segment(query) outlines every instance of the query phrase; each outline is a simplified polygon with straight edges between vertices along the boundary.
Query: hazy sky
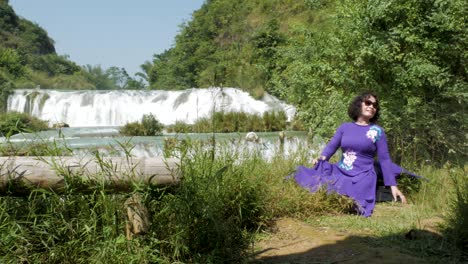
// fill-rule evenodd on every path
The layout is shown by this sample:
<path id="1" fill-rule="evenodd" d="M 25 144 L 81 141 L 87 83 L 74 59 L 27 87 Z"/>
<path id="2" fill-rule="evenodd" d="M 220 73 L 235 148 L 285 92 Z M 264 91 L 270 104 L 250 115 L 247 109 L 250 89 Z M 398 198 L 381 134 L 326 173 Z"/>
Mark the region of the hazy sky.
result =
<path id="1" fill-rule="evenodd" d="M 140 70 L 140 65 L 148 60 L 152 60 L 153 54 L 160 53 L 174 45 L 174 38 L 179 31 L 179 25 L 191 19 L 191 14 L 202 6 L 205 0 L 136 0 L 132 1 L 122 0 L 9 0 L 10 4 L 18 15 L 41 26 L 55 42 L 56 51 L 60 55 L 69 55 L 70 59 L 80 65 L 101 65 L 105 69 L 111 66 L 124 67 L 131 76 Z"/>

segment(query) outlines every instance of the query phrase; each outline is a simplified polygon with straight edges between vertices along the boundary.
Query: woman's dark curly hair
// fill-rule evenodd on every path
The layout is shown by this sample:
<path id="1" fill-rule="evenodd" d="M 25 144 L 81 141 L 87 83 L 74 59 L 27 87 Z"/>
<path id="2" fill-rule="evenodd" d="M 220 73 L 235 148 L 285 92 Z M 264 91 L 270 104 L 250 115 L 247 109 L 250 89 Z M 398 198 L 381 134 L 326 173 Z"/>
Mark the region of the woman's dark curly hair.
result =
<path id="1" fill-rule="evenodd" d="M 367 99 L 372 96 L 376 99 L 377 105 L 379 101 L 377 95 L 373 92 L 365 92 L 360 95 L 356 96 L 351 102 L 348 108 L 348 114 L 351 119 L 355 121 L 357 121 L 358 118 L 361 114 L 361 110 L 362 102 L 363 102 Z M 376 111 L 375 115 L 369 120 L 371 123 L 375 123 L 378 121 L 379 117 L 379 110 L 380 110 L 379 106 L 377 106 Z"/>

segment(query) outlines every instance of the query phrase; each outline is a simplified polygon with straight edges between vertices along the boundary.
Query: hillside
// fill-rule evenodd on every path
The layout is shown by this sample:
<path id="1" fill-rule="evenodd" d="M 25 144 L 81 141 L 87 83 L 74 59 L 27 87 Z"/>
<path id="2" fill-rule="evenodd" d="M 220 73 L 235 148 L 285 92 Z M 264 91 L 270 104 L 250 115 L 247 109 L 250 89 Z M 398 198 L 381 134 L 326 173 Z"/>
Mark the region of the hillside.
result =
<path id="1" fill-rule="evenodd" d="M 207 1 L 199 10 L 194 12 L 192 20 L 181 27 L 180 34 L 176 37 L 175 46 L 161 54 L 156 55 L 151 69 L 148 74 L 151 86 L 158 89 L 181 89 L 193 87 L 223 86 L 228 87 L 239 87 L 251 91 L 253 95 L 261 96 L 264 89 L 273 92 L 272 77 L 274 71 L 285 66 L 279 59 L 278 49 L 283 46 L 288 46 L 290 38 L 294 38 L 294 31 L 303 28 L 310 28 L 323 29 L 323 19 L 331 5 L 326 1 L 301 1 L 279 0 L 273 1 L 251 0 L 230 1 L 226 0 Z"/>
<path id="2" fill-rule="evenodd" d="M 347 120 L 347 105 L 351 97 L 364 90 L 374 90 L 381 97 L 382 115 L 381 125 L 386 128 L 393 156 L 397 162 L 418 163 L 427 160 L 443 164 L 448 158 L 458 163 L 466 160 L 465 132 L 468 124 L 465 114 L 468 106 L 466 63 L 467 40 L 466 11 L 464 0 L 414 1 L 398 0 L 389 2 L 349 0 L 342 1 L 322 0 L 276 0 L 272 1 L 252 0 L 207 0 L 201 8 L 193 13 L 192 20 L 183 25 L 173 47 L 160 54 L 156 54 L 152 62 L 145 65 L 151 89 L 178 89 L 215 86 L 238 87 L 249 92 L 256 97 L 261 97 L 265 91 L 298 106 L 298 118 L 302 120 L 312 133 L 328 137 L 332 135 L 339 123 Z"/>
<path id="3" fill-rule="evenodd" d="M 57 54 L 52 38 L 47 34 L 46 30 L 34 23 L 18 16 L 9 4 L 8 0 L 0 0 L 0 86 L 2 90 L 1 98 L 5 99 L 10 89 L 19 88 L 31 88 L 35 87 L 60 89 L 141 89 L 145 87 L 144 81 L 131 78 L 123 68 L 111 67 L 104 69 L 99 65 L 94 66 L 90 65 L 79 66 L 74 62 L 69 60 L 67 56 Z"/>
<path id="4" fill-rule="evenodd" d="M 4 83 L 10 83 L 10 86 L 19 87 L 34 87 L 38 86 L 53 87 L 57 87 L 64 86 L 72 80 L 78 88 L 90 88 L 93 86 L 82 77 L 72 76 L 81 71 L 80 67 L 65 57 L 57 54 L 54 46 L 54 42 L 48 35 L 46 31 L 38 25 L 32 22 L 18 16 L 9 4 L 7 0 L 0 0 L 0 82 Z"/>

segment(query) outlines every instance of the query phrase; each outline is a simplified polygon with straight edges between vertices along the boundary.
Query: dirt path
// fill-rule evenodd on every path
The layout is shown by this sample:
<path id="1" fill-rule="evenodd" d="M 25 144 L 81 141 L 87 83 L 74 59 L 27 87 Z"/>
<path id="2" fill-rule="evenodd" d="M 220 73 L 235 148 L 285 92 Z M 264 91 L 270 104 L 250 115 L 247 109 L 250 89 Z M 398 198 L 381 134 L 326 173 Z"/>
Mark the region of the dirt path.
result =
<path id="1" fill-rule="evenodd" d="M 309 263 L 416 263 L 427 263 L 427 261 L 411 255 L 410 252 L 402 252 L 400 248 L 384 246 L 387 243 L 383 243 L 378 239 L 368 234 L 369 232 L 365 230 L 361 230 L 352 232 L 343 232 L 332 230 L 331 228 L 317 227 L 312 226 L 297 220 L 287 218 L 278 220 L 276 224 L 276 230 L 257 243 L 253 263 L 294 263 L 298 264 Z M 410 237 L 402 237 L 396 239 L 413 239 L 410 233 Z"/>

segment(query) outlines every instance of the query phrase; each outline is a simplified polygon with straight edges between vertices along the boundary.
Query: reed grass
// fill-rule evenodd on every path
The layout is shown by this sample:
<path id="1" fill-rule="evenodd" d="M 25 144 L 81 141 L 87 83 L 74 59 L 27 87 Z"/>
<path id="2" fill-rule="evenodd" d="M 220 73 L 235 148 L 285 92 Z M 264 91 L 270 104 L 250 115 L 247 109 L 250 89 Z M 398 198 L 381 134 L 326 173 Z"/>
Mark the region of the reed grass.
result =
<path id="1" fill-rule="evenodd" d="M 248 132 L 252 131 L 257 132 L 264 132 L 281 131 L 287 129 L 288 125 L 287 121 L 287 117 L 285 113 L 281 111 L 277 112 L 273 111 L 263 113 L 263 115 L 251 114 L 243 112 L 214 112 L 211 117 L 197 119 L 194 124 L 189 124 L 179 121 L 172 125 L 166 127 L 167 132 L 172 133 L 208 133 L 213 132 L 220 133 L 243 132 Z M 301 126 L 293 126 L 293 128 L 298 128 Z"/>

